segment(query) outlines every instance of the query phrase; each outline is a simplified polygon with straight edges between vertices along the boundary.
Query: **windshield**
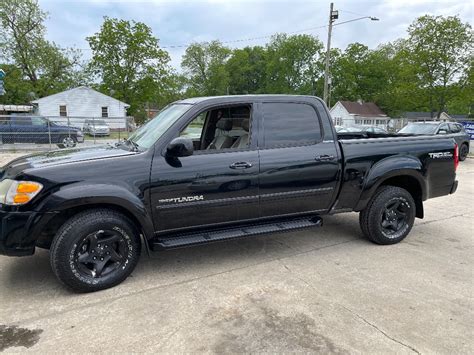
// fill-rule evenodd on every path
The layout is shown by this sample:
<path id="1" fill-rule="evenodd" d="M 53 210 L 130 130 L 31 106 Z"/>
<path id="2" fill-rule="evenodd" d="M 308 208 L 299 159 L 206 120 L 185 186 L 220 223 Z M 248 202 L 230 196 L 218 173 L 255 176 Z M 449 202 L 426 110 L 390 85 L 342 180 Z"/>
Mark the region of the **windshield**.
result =
<path id="1" fill-rule="evenodd" d="M 193 106 L 189 104 L 174 104 L 167 107 L 158 113 L 158 115 L 141 127 L 130 136 L 129 141 L 131 141 L 141 148 L 147 149 L 151 147 L 158 139 L 161 136 L 170 128 L 173 123 Z"/>
<path id="2" fill-rule="evenodd" d="M 408 125 L 402 128 L 398 133 L 407 134 L 435 134 L 436 130 L 438 126 L 437 124 L 408 124 Z"/>
<path id="3" fill-rule="evenodd" d="M 88 122 L 90 123 L 88 124 L 99 125 L 103 125 L 103 126 L 107 125 L 105 121 L 103 120 L 93 120 Z"/>

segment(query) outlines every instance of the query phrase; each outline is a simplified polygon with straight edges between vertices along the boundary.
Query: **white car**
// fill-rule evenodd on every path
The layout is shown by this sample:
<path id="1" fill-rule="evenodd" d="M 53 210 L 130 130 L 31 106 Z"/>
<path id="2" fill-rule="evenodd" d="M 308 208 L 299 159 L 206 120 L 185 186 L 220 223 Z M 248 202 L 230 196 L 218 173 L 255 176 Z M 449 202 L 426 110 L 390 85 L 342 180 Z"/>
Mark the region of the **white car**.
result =
<path id="1" fill-rule="evenodd" d="M 84 123 L 83 131 L 89 135 L 94 136 L 109 136 L 110 134 L 110 128 L 106 122 L 102 119 L 86 119 Z"/>

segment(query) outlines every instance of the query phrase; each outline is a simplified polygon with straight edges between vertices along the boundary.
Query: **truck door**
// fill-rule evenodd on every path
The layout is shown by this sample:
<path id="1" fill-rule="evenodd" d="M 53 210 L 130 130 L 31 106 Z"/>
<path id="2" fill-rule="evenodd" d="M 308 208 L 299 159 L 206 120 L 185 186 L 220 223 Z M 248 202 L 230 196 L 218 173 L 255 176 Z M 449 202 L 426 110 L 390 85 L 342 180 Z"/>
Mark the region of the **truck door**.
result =
<path id="1" fill-rule="evenodd" d="M 195 149 L 193 155 L 169 160 L 162 154 L 155 153 L 151 174 L 151 204 L 156 232 L 168 230 L 245 220 L 257 218 L 259 214 L 258 177 L 259 167 L 258 152 L 255 140 L 257 132 L 252 123 L 252 103 L 246 103 L 227 107 L 212 107 L 197 113 L 177 135 L 193 139 Z"/>
<path id="2" fill-rule="evenodd" d="M 336 193 L 338 174 L 340 167 L 335 140 L 325 140 L 321 118 L 317 111 L 317 107 L 307 103 L 297 102 L 279 102 L 262 102 L 261 109 L 263 119 L 261 133 L 259 137 L 260 172 L 259 176 L 261 217 L 312 212 L 318 213 L 329 209 Z"/>

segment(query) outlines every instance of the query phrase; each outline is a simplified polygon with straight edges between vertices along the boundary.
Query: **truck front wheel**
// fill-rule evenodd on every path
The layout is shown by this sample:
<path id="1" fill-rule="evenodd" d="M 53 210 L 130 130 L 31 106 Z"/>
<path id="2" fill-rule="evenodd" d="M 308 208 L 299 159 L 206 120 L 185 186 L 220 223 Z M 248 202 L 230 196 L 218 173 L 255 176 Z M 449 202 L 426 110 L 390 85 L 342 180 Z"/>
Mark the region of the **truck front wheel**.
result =
<path id="1" fill-rule="evenodd" d="M 58 231 L 51 246 L 50 255 L 51 268 L 59 280 L 74 290 L 80 292 L 91 292 L 113 287 L 126 279 L 136 266 L 140 255 L 140 242 L 139 233 L 133 223 L 124 215 L 112 210 L 102 209 L 96 209 L 82 212 L 69 219 Z"/>
<path id="2" fill-rule="evenodd" d="M 416 213 L 416 207 L 414 199 L 409 192 L 402 188 L 393 186 L 384 186 L 377 190 L 365 209 L 360 213 L 359 220 L 362 231 L 366 237 L 375 243 L 384 245 L 397 243 L 404 239 L 409 233 L 413 226 Z"/>

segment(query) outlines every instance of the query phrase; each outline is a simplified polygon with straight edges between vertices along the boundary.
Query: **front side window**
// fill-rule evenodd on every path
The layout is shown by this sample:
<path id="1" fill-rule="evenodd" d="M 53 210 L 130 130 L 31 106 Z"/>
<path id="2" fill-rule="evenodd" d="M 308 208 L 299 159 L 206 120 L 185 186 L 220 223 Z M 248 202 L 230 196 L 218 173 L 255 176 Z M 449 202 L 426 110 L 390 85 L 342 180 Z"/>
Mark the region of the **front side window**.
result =
<path id="1" fill-rule="evenodd" d="M 67 117 L 67 106 L 65 105 L 60 105 L 59 108 L 59 116 L 63 117 Z"/>
<path id="2" fill-rule="evenodd" d="M 319 121 L 315 109 L 311 106 L 306 104 L 292 103 L 263 103 L 264 125 L 264 146 L 268 148 L 312 144 L 316 143 L 321 140 L 322 135 Z"/>
<path id="3" fill-rule="evenodd" d="M 463 127 L 457 124 L 449 124 L 451 132 L 453 133 L 457 133 L 461 132 L 462 128 Z"/>
<path id="4" fill-rule="evenodd" d="M 218 107 L 202 112 L 198 115 L 180 132 L 180 136 L 189 138 L 193 141 L 194 149 L 197 151 L 203 150 L 210 151 L 226 149 L 245 149 L 249 147 L 250 141 L 250 132 L 251 109 L 249 105 L 240 105 L 229 107 Z"/>
<path id="5" fill-rule="evenodd" d="M 438 134 L 445 134 L 450 133 L 449 130 L 448 125 L 446 124 L 442 124 L 439 129 L 438 132 Z"/>

